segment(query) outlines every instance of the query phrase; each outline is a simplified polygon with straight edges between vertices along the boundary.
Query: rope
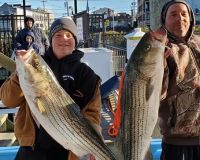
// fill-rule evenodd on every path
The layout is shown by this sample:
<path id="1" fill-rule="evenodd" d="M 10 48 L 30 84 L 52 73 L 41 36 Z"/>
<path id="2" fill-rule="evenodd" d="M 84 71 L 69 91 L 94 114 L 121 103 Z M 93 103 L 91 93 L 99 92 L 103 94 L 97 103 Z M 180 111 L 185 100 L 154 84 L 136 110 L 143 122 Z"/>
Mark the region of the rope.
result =
<path id="1" fill-rule="evenodd" d="M 120 126 L 121 116 L 121 101 L 120 103 L 121 99 L 121 96 L 122 88 L 124 80 L 124 79 L 125 74 L 123 70 L 122 75 L 120 80 L 119 89 L 119 93 L 118 97 L 117 106 L 116 112 L 114 112 L 114 120 L 112 125 L 110 127 L 109 125 L 108 131 L 108 135 L 110 135 L 112 137 L 116 137 L 118 134 Z"/>

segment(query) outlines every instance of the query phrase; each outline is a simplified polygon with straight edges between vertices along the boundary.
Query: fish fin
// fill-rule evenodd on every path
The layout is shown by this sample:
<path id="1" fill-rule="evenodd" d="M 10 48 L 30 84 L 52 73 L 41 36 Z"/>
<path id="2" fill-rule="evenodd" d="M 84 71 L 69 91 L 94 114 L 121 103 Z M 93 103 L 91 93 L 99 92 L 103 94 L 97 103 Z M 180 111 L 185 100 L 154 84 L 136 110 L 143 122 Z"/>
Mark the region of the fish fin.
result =
<path id="1" fill-rule="evenodd" d="M 104 141 L 104 139 L 101 133 L 101 127 L 98 125 L 94 123 L 93 123 L 89 120 L 85 118 L 86 120 L 94 130 L 100 138 L 102 141 L 103 143 Z"/>
<path id="2" fill-rule="evenodd" d="M 120 139 L 119 138 L 118 136 L 114 141 L 113 143 L 107 143 L 108 148 L 114 153 L 115 157 L 117 157 L 117 160 L 124 160 L 124 155 L 122 149 L 122 143 Z"/>
<path id="3" fill-rule="evenodd" d="M 151 85 L 151 79 L 150 79 L 147 84 L 146 87 L 147 85 L 146 92 L 146 100 L 150 100 L 149 99 L 151 96 L 153 92 L 154 87 L 155 86 Z"/>
<path id="4" fill-rule="evenodd" d="M 46 112 L 46 110 L 43 104 L 39 98 L 35 98 L 35 102 L 39 111 L 41 112 L 39 113 L 45 114 Z"/>
<path id="5" fill-rule="evenodd" d="M 150 144 L 149 147 L 147 151 L 143 160 L 153 160 L 153 156 L 150 149 Z"/>

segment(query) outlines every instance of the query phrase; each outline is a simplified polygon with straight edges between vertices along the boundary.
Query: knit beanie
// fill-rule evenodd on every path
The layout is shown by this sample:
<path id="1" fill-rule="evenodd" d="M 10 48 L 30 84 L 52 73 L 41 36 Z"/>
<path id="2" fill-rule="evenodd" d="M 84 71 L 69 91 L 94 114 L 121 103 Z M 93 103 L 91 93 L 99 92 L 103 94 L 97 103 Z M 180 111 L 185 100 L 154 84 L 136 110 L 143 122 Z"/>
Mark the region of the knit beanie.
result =
<path id="1" fill-rule="evenodd" d="M 167 2 L 163 7 L 161 13 L 161 24 L 164 25 L 165 25 L 165 20 L 167 12 L 170 6 L 176 3 L 183 3 L 187 8 L 189 13 L 191 24 L 193 27 L 195 24 L 194 14 L 191 8 L 188 3 L 184 0 L 171 0 Z"/>
<path id="2" fill-rule="evenodd" d="M 72 33 L 73 36 L 75 40 L 76 45 L 78 44 L 78 40 L 77 36 L 78 32 L 77 27 L 72 18 L 70 17 L 61 17 L 63 18 L 59 18 L 54 21 L 51 26 L 50 31 L 50 43 L 52 40 L 52 38 L 55 33 L 59 31 L 64 29 L 65 30 L 70 31 L 68 32 Z"/>

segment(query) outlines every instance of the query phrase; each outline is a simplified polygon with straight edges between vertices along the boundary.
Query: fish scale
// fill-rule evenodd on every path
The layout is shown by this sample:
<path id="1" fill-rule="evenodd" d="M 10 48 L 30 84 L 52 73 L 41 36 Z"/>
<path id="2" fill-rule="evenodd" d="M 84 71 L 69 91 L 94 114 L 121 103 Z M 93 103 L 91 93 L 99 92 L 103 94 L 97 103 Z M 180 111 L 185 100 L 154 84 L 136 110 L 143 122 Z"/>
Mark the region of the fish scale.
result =
<path id="1" fill-rule="evenodd" d="M 61 110 L 57 107 L 52 106 L 55 105 L 53 102 L 52 105 L 51 109 L 54 109 L 51 112 L 52 116 L 54 116 L 54 119 L 58 121 L 58 122 L 62 121 L 66 121 L 66 117 L 68 117 L 69 117 L 69 114 L 71 113 L 65 112 L 64 113 L 62 112 L 64 108 L 61 109 Z M 65 105 L 65 104 L 62 99 L 62 98 L 59 97 L 58 99 L 52 96 L 53 97 L 48 100 L 46 101 L 50 101 L 50 99 L 54 100 L 52 101 L 55 102 L 57 103 L 55 104 L 60 104 Z M 70 129 L 70 125 L 66 126 L 67 124 L 60 123 L 62 124 L 59 127 L 61 127 L 61 129 L 66 130 L 66 129 Z M 70 120 L 70 123 L 68 124 L 73 124 L 73 119 L 69 119 L 68 120 L 68 121 Z M 74 138 L 69 135 L 64 135 L 62 136 L 67 136 L 71 137 L 72 140 Z M 55 127 L 59 130 L 58 126 L 53 126 Z M 68 113 L 67 116 L 65 116 L 66 113 Z M 80 131 L 80 129 L 78 128 L 76 129 Z M 44 98 L 43 101 L 45 100 Z M 61 113 L 59 113 L 60 111 Z M 53 113 L 55 114 L 52 114 Z"/>
<path id="2" fill-rule="evenodd" d="M 144 35 L 134 50 L 132 54 L 129 59 L 125 69 L 124 79 L 122 87 L 121 96 L 120 102 L 122 111 L 121 116 L 122 117 L 120 127 L 119 136 L 117 139 L 116 144 L 122 149 L 123 159 L 126 160 L 143 160 L 146 158 L 150 143 L 153 130 L 157 121 L 158 114 L 157 116 L 159 106 L 162 81 L 164 70 L 164 52 L 166 40 L 167 38 L 165 30 L 161 29 L 157 31 L 150 31 Z"/>
<path id="3" fill-rule="evenodd" d="M 143 99 L 144 95 L 144 85 L 141 84 L 141 80 L 139 85 L 137 87 L 130 84 L 135 84 L 132 82 L 128 82 L 128 87 L 126 87 L 126 93 L 128 89 L 132 94 L 132 97 L 136 98 L 134 99 L 132 99 L 131 103 L 135 105 L 129 105 L 132 106 L 131 110 L 134 110 L 134 112 L 130 112 L 131 115 L 128 117 L 131 117 L 131 119 L 129 119 L 130 123 L 130 126 L 133 126 L 131 129 L 130 127 L 130 132 L 128 136 L 129 137 L 131 137 L 133 134 L 133 138 L 130 138 L 129 142 L 128 140 L 130 147 L 128 147 L 133 149 L 131 150 L 130 148 L 130 157 L 128 157 L 129 160 L 133 153 L 134 153 L 136 158 L 139 159 L 141 152 L 142 151 L 140 147 L 142 146 L 141 142 L 142 136 L 141 136 L 145 130 L 145 127 L 143 127 L 145 123 L 144 118 L 145 111 L 143 107 L 145 100 Z M 136 148 L 139 152 L 137 153 L 135 153 Z M 139 127 L 134 128 L 134 126 L 139 126 Z M 135 99 L 139 99 L 139 101 L 135 101 L 137 100 Z M 143 98 L 138 98 L 138 97 L 142 97 Z M 133 107 L 133 106 L 137 106 L 138 107 Z M 133 125 L 132 124 L 133 122 L 135 124 Z M 133 142 L 131 141 L 132 139 L 133 141 Z M 140 144 L 138 143 L 139 141 L 140 143 Z M 129 111 L 124 111 L 127 112 Z M 130 101 L 129 99 L 128 101 Z"/>
<path id="4" fill-rule="evenodd" d="M 92 154 L 98 160 L 116 160 L 116 158 L 110 149 L 106 145 L 96 131 L 81 114 L 78 106 L 59 84 L 56 79 L 52 72 L 48 66 L 40 56 L 34 52 L 31 52 L 30 56 L 27 61 L 21 61 L 17 56 L 16 61 L 17 67 L 24 71 L 25 67 L 34 67 L 33 75 L 40 74 L 38 75 L 44 79 L 40 85 L 45 88 L 38 88 L 33 86 L 31 79 L 30 82 L 24 77 L 28 77 L 32 73 L 27 69 L 19 75 L 19 81 L 25 97 L 29 105 L 31 111 L 34 116 L 47 132 L 51 136 L 66 149 L 70 150 L 76 154 L 77 156 L 82 157 L 88 154 Z M 35 93 L 45 90 L 45 93 L 37 97 L 29 94 L 30 90 L 36 90 Z M 25 87 L 25 83 L 34 88 L 29 88 L 29 90 Z"/>
<path id="5" fill-rule="evenodd" d="M 54 123 L 52 122 L 56 120 L 57 123 L 62 121 L 66 121 L 66 117 L 70 117 L 68 116 L 66 116 L 62 114 L 62 112 L 64 108 L 58 108 L 59 104 L 58 102 L 57 104 L 57 99 L 52 96 L 51 95 L 51 99 L 49 96 L 44 96 L 46 97 L 42 99 L 42 101 L 44 104 L 44 106 L 47 106 L 48 105 L 52 107 L 47 107 L 45 108 L 47 113 L 48 114 L 52 116 L 53 118 L 48 119 L 50 120 L 52 124 L 56 124 Z M 57 127 L 61 127 L 63 129 L 70 129 L 69 125 L 68 124 L 68 123 L 61 123 L 58 125 L 54 125 L 54 127 L 58 130 L 59 130 L 61 129 Z M 68 136 L 69 138 L 72 137 L 68 134 L 67 134 L 68 132 L 62 132 L 60 133 L 64 136 Z M 53 103 L 49 104 L 51 103 L 48 102 L 55 102 Z M 69 112 L 65 112 L 65 114 L 67 113 Z M 62 102 L 61 100 L 60 102 Z"/>
<path id="6" fill-rule="evenodd" d="M 55 110 L 50 111 L 52 112 L 50 113 L 55 113 L 51 115 L 57 116 L 53 118 L 59 122 L 67 119 L 65 118 L 67 117 L 71 117 L 73 116 L 68 116 L 75 113 L 74 112 L 70 110 L 72 112 L 67 112 L 68 114 L 66 117 L 65 114 L 67 113 L 64 111 L 65 109 L 66 108 L 60 109 L 57 107 L 50 107 Z M 61 127 L 63 130 L 70 129 L 69 126 L 75 126 L 77 131 L 76 134 L 80 131 L 84 130 L 83 129 L 79 127 L 82 125 L 79 125 L 78 121 L 75 122 L 73 118 L 71 119 L 70 120 L 70 124 L 74 124 L 73 125 L 69 125 L 68 128 L 65 124 L 62 128 L 62 125 Z M 81 141 L 81 139 L 80 138 L 84 138 L 85 137 L 80 137 L 79 139 L 77 137 L 76 139 L 74 138 L 78 136 L 74 136 L 70 138 L 75 140 L 73 141 L 76 142 L 74 141 L 79 142 L 75 144 L 80 146 L 79 147 L 84 146 L 85 146 L 82 142 L 82 145 L 80 145 Z M 55 97 L 52 97 L 53 102 L 57 102 L 55 103 L 58 104 L 61 102 L 61 104 L 64 104 L 63 99 L 59 97 L 57 100 Z M 69 106 L 73 108 L 74 107 L 78 107 L 76 106 Z M 59 129 L 58 126 L 53 126 L 56 127 L 58 129 Z M 95 146 L 93 147 L 96 149 L 97 149 L 98 152 L 98 148 L 96 148 L 95 147 Z M 58 114 L 55 114 L 56 112 Z M 63 113 L 58 113 L 61 112 Z M 64 136 L 66 136 L 65 134 Z M 68 134 L 67 136 L 69 136 Z M 82 149 L 84 149 L 83 147 Z M 61 116 L 62 115 L 64 116 Z M 61 119 L 62 118 L 64 119 Z M 63 123 L 62 124 L 63 126 Z"/>

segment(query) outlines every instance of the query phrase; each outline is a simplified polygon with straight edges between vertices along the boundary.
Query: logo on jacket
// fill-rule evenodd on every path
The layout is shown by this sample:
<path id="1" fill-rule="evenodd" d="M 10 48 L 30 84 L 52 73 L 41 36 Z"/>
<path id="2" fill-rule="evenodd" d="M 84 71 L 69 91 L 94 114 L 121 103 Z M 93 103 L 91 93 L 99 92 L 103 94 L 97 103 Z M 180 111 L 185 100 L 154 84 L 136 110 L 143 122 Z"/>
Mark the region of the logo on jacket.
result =
<path id="1" fill-rule="evenodd" d="M 63 76 L 63 80 L 73 80 L 74 82 L 74 77 L 73 77 L 70 75 L 63 75 L 62 78 Z"/>
<path id="2" fill-rule="evenodd" d="M 73 93 L 74 96 L 82 98 L 84 97 L 84 95 L 81 91 L 77 90 L 75 90 L 75 93 Z"/>

